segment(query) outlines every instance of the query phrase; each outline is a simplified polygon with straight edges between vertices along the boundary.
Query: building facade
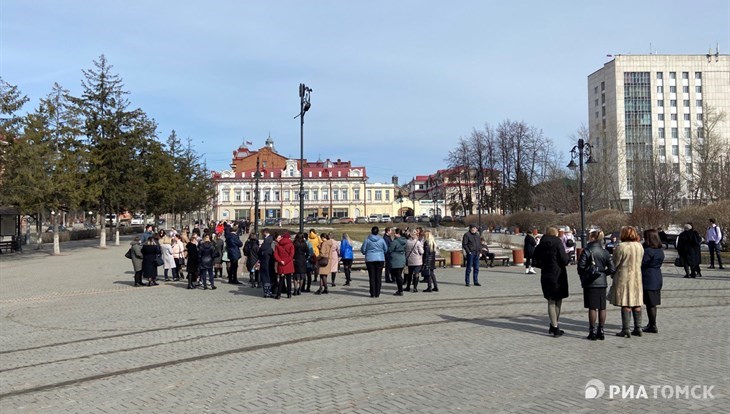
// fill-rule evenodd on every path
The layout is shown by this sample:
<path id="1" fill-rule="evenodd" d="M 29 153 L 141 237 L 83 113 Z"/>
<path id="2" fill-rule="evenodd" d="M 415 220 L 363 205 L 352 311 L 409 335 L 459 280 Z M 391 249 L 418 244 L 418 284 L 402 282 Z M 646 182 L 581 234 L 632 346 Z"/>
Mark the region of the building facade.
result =
<path id="1" fill-rule="evenodd" d="M 375 214 L 393 214 L 397 189 L 394 184 L 369 183 L 365 167 L 352 165 L 351 161 L 329 160 L 312 162 L 305 160 L 302 169 L 299 159 L 289 159 L 276 152 L 273 140 L 269 137 L 264 147 L 254 151 L 243 145 L 233 152 L 231 169 L 213 173 L 217 196 L 213 203 L 213 213 L 216 220 L 254 220 L 257 187 L 259 198 L 259 215 L 260 219 L 273 218 L 299 218 L 299 207 L 300 177 L 303 173 L 304 191 L 304 217 L 357 217 Z"/>
<path id="2" fill-rule="evenodd" d="M 589 165 L 588 174 L 601 171 L 608 184 L 602 191 L 614 194 L 611 207 L 632 211 L 640 191 L 649 192 L 656 190 L 656 171 L 665 167 L 669 174 L 663 181 L 678 179 L 677 187 L 667 186 L 678 193 L 679 205 L 698 197 L 695 178 L 698 172 L 698 150 L 708 143 L 708 134 L 716 141 L 713 148 L 727 148 L 730 142 L 730 60 L 728 55 L 721 55 L 717 52 L 704 55 L 617 55 L 600 69 L 588 76 L 589 141 L 593 146 L 593 154 L 600 165 Z"/>

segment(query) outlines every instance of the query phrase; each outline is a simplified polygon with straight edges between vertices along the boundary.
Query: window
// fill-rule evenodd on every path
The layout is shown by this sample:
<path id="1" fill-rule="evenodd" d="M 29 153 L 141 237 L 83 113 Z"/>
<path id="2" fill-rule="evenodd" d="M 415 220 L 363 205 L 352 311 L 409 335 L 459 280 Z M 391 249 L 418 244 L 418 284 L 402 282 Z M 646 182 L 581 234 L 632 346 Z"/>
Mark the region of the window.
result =
<path id="1" fill-rule="evenodd" d="M 627 174 L 627 189 L 628 191 L 632 191 L 633 189 L 633 177 L 630 173 L 628 176 Z"/>
<path id="2" fill-rule="evenodd" d="M 702 100 L 696 100 L 696 106 L 698 107 L 702 107 Z"/>
<path id="3" fill-rule="evenodd" d="M 342 189 L 341 192 L 341 196 L 343 201 L 347 201 L 348 199 L 348 195 L 349 191 L 346 189 Z"/>
<path id="4" fill-rule="evenodd" d="M 656 75 L 656 79 L 658 80 L 662 80 L 663 78 L 663 72 L 657 72 Z"/>
<path id="5" fill-rule="evenodd" d="M 251 201 L 251 191 L 245 191 L 244 196 L 244 201 Z"/>
<path id="6" fill-rule="evenodd" d="M 700 72 L 695 72 L 695 79 L 697 80 L 701 80 L 702 78 L 702 73 Z"/>
<path id="7" fill-rule="evenodd" d="M 682 79 L 689 79 L 689 72 L 682 72 Z"/>
<path id="8" fill-rule="evenodd" d="M 599 117 L 599 113 L 597 110 L 595 113 L 595 118 L 598 119 Z"/>
<path id="9" fill-rule="evenodd" d="M 693 174 L 693 167 L 691 163 L 687 163 L 685 168 L 686 168 L 687 175 L 688 174 Z"/>
<path id="10" fill-rule="evenodd" d="M 601 82 L 601 91 L 604 91 L 605 89 L 605 82 Z"/>
<path id="11" fill-rule="evenodd" d="M 367 190 L 367 194 L 366 195 L 367 201 L 371 201 L 372 199 L 372 190 Z"/>
<path id="12" fill-rule="evenodd" d="M 355 188 L 354 190 L 353 188 L 353 197 L 355 201 L 360 201 L 360 190 L 359 188 Z"/>
<path id="13" fill-rule="evenodd" d="M 294 176 L 294 171 L 293 167 L 290 167 L 289 172 L 289 176 L 292 177 Z"/>
<path id="14" fill-rule="evenodd" d="M 657 107 L 663 107 L 664 105 L 664 101 L 660 99 L 661 100 L 657 100 Z"/>
<path id="15" fill-rule="evenodd" d="M 659 148 L 659 155 L 661 156 L 665 155 L 666 151 L 666 147 L 664 145 L 660 145 Z"/>
<path id="16" fill-rule="evenodd" d="M 698 121 L 702 121 L 703 119 L 703 115 L 702 113 L 698 113 L 697 115 L 696 113 L 696 120 Z"/>
<path id="17" fill-rule="evenodd" d="M 312 192 L 312 198 L 310 198 L 314 201 L 318 201 L 319 197 L 319 193 L 317 189 L 313 189 Z M 326 193 L 323 194 L 323 199 L 326 198 Z"/>
<path id="18" fill-rule="evenodd" d="M 290 201 L 290 191 L 286 190 L 285 192 L 284 190 L 284 201 Z"/>
<path id="19" fill-rule="evenodd" d="M 604 116 L 605 118 L 606 113 L 606 109 L 604 105 L 602 108 L 602 116 Z"/>
<path id="20" fill-rule="evenodd" d="M 676 79 L 676 72 L 670 72 L 669 76 L 670 80 L 672 80 Z"/>
<path id="21" fill-rule="evenodd" d="M 676 107 L 677 105 L 677 101 L 675 100 L 670 100 L 670 106 L 672 107 Z"/>
<path id="22" fill-rule="evenodd" d="M 657 85 L 657 91 L 655 92 L 659 93 L 663 93 L 663 86 L 659 85 L 658 87 Z"/>
<path id="23" fill-rule="evenodd" d="M 664 119 L 664 114 L 658 114 L 658 120 L 660 121 L 664 121 L 665 117 Z"/>
<path id="24" fill-rule="evenodd" d="M 221 198 L 223 202 L 229 202 L 230 200 L 230 194 L 228 190 L 226 189 L 221 191 Z"/>
<path id="25" fill-rule="evenodd" d="M 685 127 L 684 130 L 684 138 L 687 139 L 691 139 L 691 128 L 687 127 Z"/>
<path id="26" fill-rule="evenodd" d="M 676 86 L 672 86 L 674 85 L 670 86 L 670 93 L 676 93 Z"/>
<path id="27" fill-rule="evenodd" d="M 390 194 L 389 190 L 386 190 L 385 193 L 385 201 L 390 201 Z"/>
<path id="28" fill-rule="evenodd" d="M 685 154 L 683 154 L 687 157 L 691 157 L 691 146 L 689 145 L 685 145 Z"/>
<path id="29" fill-rule="evenodd" d="M 594 89 L 594 94 L 598 94 L 598 86 L 595 86 Z"/>
<path id="30" fill-rule="evenodd" d="M 601 99 L 601 103 L 604 104 L 605 104 L 605 94 L 602 94 Z"/>
<path id="31" fill-rule="evenodd" d="M 679 167 L 679 163 L 673 163 L 672 168 L 674 174 L 679 175 L 680 172 Z"/>
<path id="32" fill-rule="evenodd" d="M 683 93 L 689 93 L 689 86 L 685 85 L 684 87 L 683 85 Z"/>
<path id="33" fill-rule="evenodd" d="M 684 121 L 690 121 L 690 115 L 689 113 L 685 113 L 684 116 Z"/>
<path id="34" fill-rule="evenodd" d="M 274 201 L 281 201 L 281 196 L 280 191 L 274 191 Z"/>
<path id="35" fill-rule="evenodd" d="M 267 161 L 263 161 L 262 165 L 264 169 L 265 168 L 267 167 Z"/>
<path id="36" fill-rule="evenodd" d="M 671 115 L 671 120 L 673 121 L 677 121 L 677 115 L 678 114 L 674 113 L 672 114 Z"/>
<path id="37" fill-rule="evenodd" d="M 702 86 L 696 86 L 695 88 L 695 92 L 699 94 L 702 93 Z"/>
<path id="38" fill-rule="evenodd" d="M 339 190 L 335 189 L 334 188 L 332 195 L 333 202 L 334 201 L 339 201 Z"/>
<path id="39" fill-rule="evenodd" d="M 596 97 L 595 101 L 595 105 L 593 106 L 597 106 L 599 105 L 599 101 Z"/>
<path id="40" fill-rule="evenodd" d="M 677 156 L 679 155 L 679 150 L 678 145 L 672 145 L 672 155 Z"/>
<path id="41" fill-rule="evenodd" d="M 683 106 L 685 107 L 689 107 L 689 102 L 691 101 L 687 100 L 683 100 Z"/>
<path id="42" fill-rule="evenodd" d="M 672 128 L 671 131 L 671 136 L 673 139 L 677 139 L 678 137 L 678 128 Z"/>
<path id="43" fill-rule="evenodd" d="M 322 194 L 322 200 L 324 201 L 328 201 L 329 199 L 329 192 L 327 191 L 323 191 Z"/>
<path id="44" fill-rule="evenodd" d="M 665 130 L 664 128 L 660 128 L 658 130 L 660 140 L 665 138 Z"/>
<path id="45" fill-rule="evenodd" d="M 235 190 L 234 193 L 234 201 L 240 202 L 241 200 L 241 191 L 239 190 Z"/>
<path id="46" fill-rule="evenodd" d="M 381 201 L 382 199 L 382 190 L 375 190 L 375 200 L 377 201 Z"/>

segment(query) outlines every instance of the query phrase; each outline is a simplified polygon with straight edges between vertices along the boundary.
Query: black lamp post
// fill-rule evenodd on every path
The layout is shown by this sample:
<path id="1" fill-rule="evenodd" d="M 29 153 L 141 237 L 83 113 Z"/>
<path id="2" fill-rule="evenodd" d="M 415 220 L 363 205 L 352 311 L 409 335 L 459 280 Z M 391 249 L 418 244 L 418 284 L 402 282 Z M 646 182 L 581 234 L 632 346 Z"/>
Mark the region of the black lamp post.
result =
<path id="1" fill-rule="evenodd" d="M 580 202 L 581 226 L 581 248 L 585 248 L 585 239 L 586 235 L 585 228 L 584 186 L 584 164 L 592 164 L 596 162 L 592 157 L 591 153 L 593 145 L 586 143 L 582 138 L 578 140 L 578 144 L 571 149 L 571 160 L 567 167 L 573 170 L 579 167 L 579 180 Z M 574 162 L 577 157 L 579 161 L 578 164 Z M 587 160 L 584 162 L 584 157 Z"/>
<path id="2" fill-rule="evenodd" d="M 304 121 L 304 115 L 311 108 L 310 97 L 311 89 L 301 82 L 299 86 L 300 106 L 300 113 L 296 116 L 300 117 L 300 179 L 299 202 L 299 232 L 304 234 L 304 186 L 303 181 L 304 171 L 304 143 L 303 133 Z"/>
<path id="3" fill-rule="evenodd" d="M 259 181 L 261 174 L 259 168 L 259 158 L 257 155 L 256 166 L 256 171 L 254 175 L 255 180 L 254 202 L 255 200 L 254 211 L 254 234 L 258 235 L 258 225 L 260 216 L 259 205 Z"/>

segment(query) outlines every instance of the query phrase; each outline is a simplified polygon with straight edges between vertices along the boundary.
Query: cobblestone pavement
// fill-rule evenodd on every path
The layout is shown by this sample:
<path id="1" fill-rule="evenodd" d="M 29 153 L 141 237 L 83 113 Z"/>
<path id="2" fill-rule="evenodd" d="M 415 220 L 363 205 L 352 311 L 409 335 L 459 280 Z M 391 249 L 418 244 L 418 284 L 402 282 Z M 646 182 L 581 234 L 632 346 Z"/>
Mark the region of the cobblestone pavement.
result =
<path id="1" fill-rule="evenodd" d="M 665 266 L 665 284 L 658 322 L 660 333 L 625 339 L 614 336 L 620 322 L 619 310 L 610 306 L 606 341 L 585 341 L 587 322 L 575 268 L 570 269 L 571 297 L 564 301 L 561 324 L 566 333 L 561 339 L 547 336 L 547 305 L 541 294 L 538 275 L 525 275 L 523 267 L 480 269 L 481 288 L 463 286 L 463 269 L 440 269 L 440 292 L 393 297 L 394 285 L 385 284 L 381 298 L 369 299 L 366 273 L 355 271 L 353 286 L 332 288 L 329 296 L 308 294 L 280 301 L 259 299 L 259 290 L 219 283 L 216 291 L 187 291 L 184 283 L 163 283 L 158 287 L 132 288 L 131 264 L 123 256 L 126 244 L 100 249 L 81 243 L 60 256 L 37 254 L 0 256 L 0 413 L 125 413 L 404 412 L 433 413 L 452 412 L 586 412 L 604 410 L 615 412 L 726 412 L 730 411 L 730 319 L 727 314 L 730 297 L 730 272 L 705 270 L 703 279 L 681 279 L 676 268 Z M 591 378 L 601 381 L 606 391 L 599 399 L 586 399 L 586 385 Z M 704 396 L 696 385 L 710 388 Z"/>

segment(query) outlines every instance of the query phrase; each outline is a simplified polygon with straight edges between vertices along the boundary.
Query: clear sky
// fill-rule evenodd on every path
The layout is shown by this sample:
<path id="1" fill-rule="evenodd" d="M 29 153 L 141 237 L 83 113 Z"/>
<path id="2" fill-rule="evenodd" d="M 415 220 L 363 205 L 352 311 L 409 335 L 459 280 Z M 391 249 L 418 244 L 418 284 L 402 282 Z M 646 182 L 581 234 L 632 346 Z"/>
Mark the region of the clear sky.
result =
<path id="1" fill-rule="evenodd" d="M 444 157 L 458 138 L 487 123 L 494 125 L 505 119 L 520 120 L 543 130 L 565 157 L 573 144 L 570 137 L 587 119 L 587 76 L 608 61 L 607 54 L 704 54 L 719 42 L 721 54 L 730 49 L 730 0 L 660 1 L 331 1 L 158 1 L 152 0 L 98 1 L 0 0 L 0 75 L 32 99 L 25 109 L 31 110 L 56 82 L 78 95 L 82 73 L 103 53 L 123 78 L 133 106 L 142 108 L 159 123 L 158 136 L 164 140 L 174 128 L 180 137 L 189 137 L 213 170 L 228 169 L 232 151 L 246 139 L 259 148 L 270 133 L 281 155 L 299 157 L 298 85 L 301 81 L 312 88 L 312 108 L 305 118 L 305 157 L 351 160 L 355 165 L 365 165 L 372 181 L 388 181 L 395 173 L 403 184 L 416 175 L 432 173 L 445 166 Z"/>

